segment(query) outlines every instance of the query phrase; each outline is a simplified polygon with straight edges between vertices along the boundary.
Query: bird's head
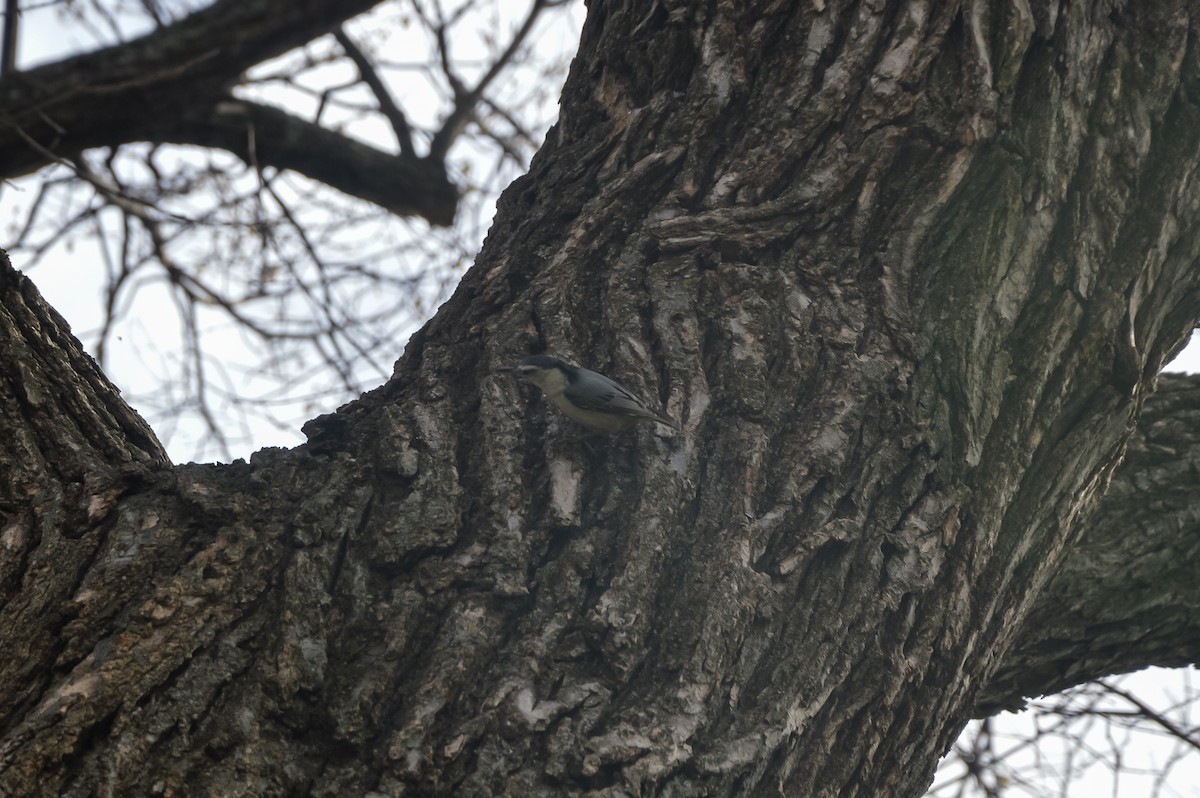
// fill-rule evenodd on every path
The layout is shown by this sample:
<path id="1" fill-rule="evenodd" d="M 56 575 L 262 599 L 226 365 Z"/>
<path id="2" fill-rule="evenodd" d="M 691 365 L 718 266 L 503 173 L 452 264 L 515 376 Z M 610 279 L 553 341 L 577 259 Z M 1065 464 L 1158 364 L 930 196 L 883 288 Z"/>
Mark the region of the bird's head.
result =
<path id="1" fill-rule="evenodd" d="M 561 392 L 569 383 L 574 367 L 555 357 L 544 355 L 532 355 L 522 359 L 516 366 L 503 370 L 537 386 L 549 394 Z"/>

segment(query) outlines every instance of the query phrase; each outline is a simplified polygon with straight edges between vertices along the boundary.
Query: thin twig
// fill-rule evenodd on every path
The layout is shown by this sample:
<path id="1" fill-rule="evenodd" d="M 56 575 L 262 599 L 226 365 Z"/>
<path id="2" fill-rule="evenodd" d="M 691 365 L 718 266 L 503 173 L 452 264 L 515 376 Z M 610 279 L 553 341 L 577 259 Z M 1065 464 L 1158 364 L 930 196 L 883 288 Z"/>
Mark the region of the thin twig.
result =
<path id="1" fill-rule="evenodd" d="M 464 91 L 461 81 L 450 71 L 448 49 L 445 39 L 445 24 L 440 24 L 435 31 L 446 77 L 455 93 L 455 107 L 431 141 L 430 158 L 439 161 L 443 159 L 449 148 L 472 115 L 485 90 L 511 61 L 527 38 L 543 9 L 547 7 L 547 0 L 534 0 L 525 19 L 505 50 L 493 63 L 487 72 L 470 91 Z"/>
<path id="2" fill-rule="evenodd" d="M 1147 719 L 1159 725 L 1172 736 L 1200 751 L 1200 740 L 1193 736 L 1191 732 L 1180 727 L 1171 720 L 1155 710 L 1133 694 L 1123 689 L 1102 680 L 1096 680 L 1098 684 L 1111 694 L 1119 697 L 1131 704 Z"/>
<path id="3" fill-rule="evenodd" d="M 361 79 L 371 90 L 378 102 L 380 111 L 388 120 L 397 138 L 400 150 L 403 155 L 415 155 L 411 129 L 404 114 L 396 103 L 371 62 L 345 31 L 343 27 L 339 25 L 334 32 L 335 37 L 345 53 L 354 63 Z"/>

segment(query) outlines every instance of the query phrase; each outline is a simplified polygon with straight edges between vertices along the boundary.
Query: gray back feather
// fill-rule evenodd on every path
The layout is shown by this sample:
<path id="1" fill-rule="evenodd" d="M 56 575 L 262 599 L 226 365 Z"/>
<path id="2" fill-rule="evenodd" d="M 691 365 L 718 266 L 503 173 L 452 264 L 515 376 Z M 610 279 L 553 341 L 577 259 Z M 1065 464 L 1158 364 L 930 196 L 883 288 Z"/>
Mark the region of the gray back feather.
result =
<path id="1" fill-rule="evenodd" d="M 575 381 L 562 392 L 571 402 L 584 409 L 669 422 L 673 427 L 675 423 L 649 408 L 643 401 L 619 384 L 601 374 L 578 367 Z"/>

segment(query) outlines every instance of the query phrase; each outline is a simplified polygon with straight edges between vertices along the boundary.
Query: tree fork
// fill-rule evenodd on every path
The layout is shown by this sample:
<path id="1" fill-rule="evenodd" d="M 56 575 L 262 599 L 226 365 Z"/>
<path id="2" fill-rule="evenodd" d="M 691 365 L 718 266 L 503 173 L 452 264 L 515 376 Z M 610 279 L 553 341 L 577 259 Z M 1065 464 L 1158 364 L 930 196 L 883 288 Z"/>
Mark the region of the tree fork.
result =
<path id="1" fill-rule="evenodd" d="M 1039 660 L 1038 630 L 1023 624 L 1048 616 L 1083 639 L 1093 619 L 1047 602 L 1057 577 L 1091 554 L 1113 592 L 1128 574 L 1084 547 L 1104 539 L 1084 534 L 1158 372 L 1197 318 L 1196 23 L 1188 3 L 1038 8 L 978 1 L 967 6 L 593 1 L 560 118 L 529 174 L 500 203 L 493 233 L 453 298 L 409 344 L 394 380 L 338 413 L 311 422 L 309 444 L 293 452 L 263 451 L 249 465 L 141 467 L 150 473 L 111 502 L 115 520 L 70 538 L 51 504 L 23 497 L 12 485 L 69 483 L 49 462 L 7 486 L 0 791 L 86 794 L 97 783 L 136 793 L 916 796 L 971 713 L 1110 670 L 1176 661 L 1191 642 L 1125 657 Z M 594 451 L 491 368 L 545 347 L 622 380 L 684 421 L 678 437 L 643 432 Z M 67 551 L 81 563 L 73 575 L 34 566 Z M 107 440 L 84 448 L 100 470 L 114 458 Z"/>

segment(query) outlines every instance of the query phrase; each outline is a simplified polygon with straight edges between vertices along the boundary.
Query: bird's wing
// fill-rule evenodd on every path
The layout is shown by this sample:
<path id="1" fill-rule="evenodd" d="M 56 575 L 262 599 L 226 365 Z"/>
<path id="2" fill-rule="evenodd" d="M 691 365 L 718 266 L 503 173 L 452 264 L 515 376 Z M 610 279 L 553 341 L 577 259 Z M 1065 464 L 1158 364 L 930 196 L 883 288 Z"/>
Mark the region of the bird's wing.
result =
<path id="1" fill-rule="evenodd" d="M 651 419 L 675 426 L 674 421 L 652 410 L 639 398 L 621 385 L 599 373 L 580 368 L 577 372 L 575 381 L 564 389 L 563 395 L 577 406 L 587 410 Z"/>

